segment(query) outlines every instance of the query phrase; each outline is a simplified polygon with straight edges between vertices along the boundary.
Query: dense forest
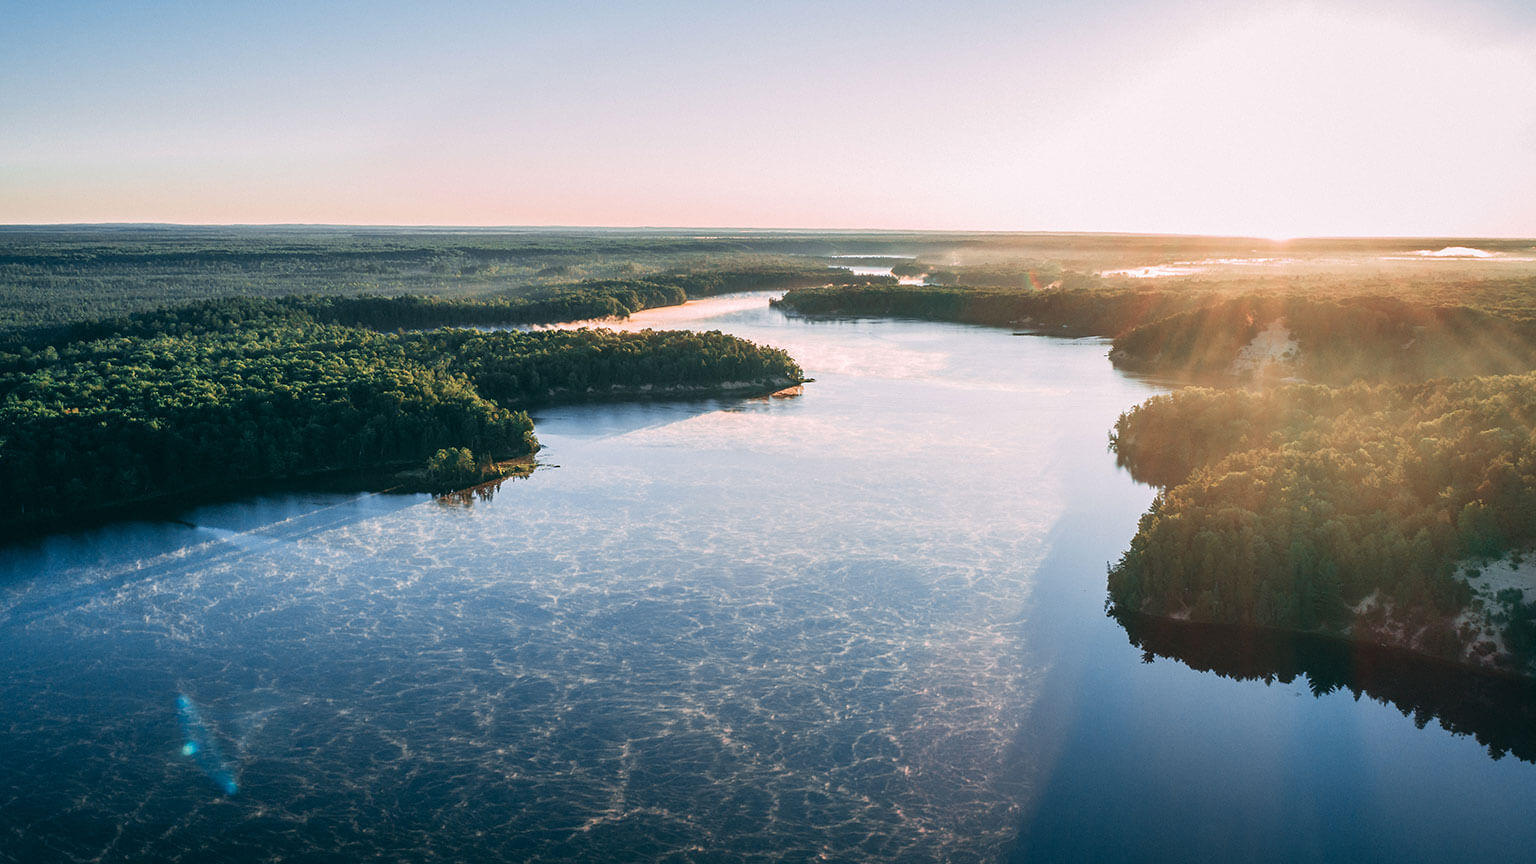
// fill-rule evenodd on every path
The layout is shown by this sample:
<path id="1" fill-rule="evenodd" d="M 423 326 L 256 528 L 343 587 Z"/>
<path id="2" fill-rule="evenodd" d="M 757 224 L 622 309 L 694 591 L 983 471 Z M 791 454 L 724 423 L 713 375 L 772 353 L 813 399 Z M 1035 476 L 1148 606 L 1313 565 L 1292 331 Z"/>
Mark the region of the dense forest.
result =
<path id="1" fill-rule="evenodd" d="M 1165 487 L 1143 519 L 1130 547 L 1109 573 L 1109 598 L 1121 609 L 1210 621 L 1303 630 L 1326 629 L 1403 644 L 1444 657 L 1493 653 L 1495 634 L 1518 665 L 1536 660 L 1536 609 L 1515 590 L 1500 592 L 1490 619 L 1503 626 L 1500 634 L 1450 623 L 1470 604 L 1478 572 L 1458 569 L 1461 561 L 1497 559 L 1536 543 L 1536 374 L 1439 380 L 1411 385 L 1295 385 L 1256 391 L 1189 388 L 1151 400 L 1120 416 L 1111 446 L 1134 476 Z"/>
<path id="2" fill-rule="evenodd" d="M 536 446 L 526 409 L 554 401 L 674 393 L 703 393 L 734 382 L 764 387 L 793 383 L 801 374 L 787 355 L 717 334 L 573 332 L 489 333 L 434 328 L 512 326 L 625 316 L 644 309 L 732 291 L 894 283 L 891 277 L 856 276 L 834 261 L 792 253 L 825 240 L 757 231 L 715 238 L 646 231 L 456 230 L 146 226 L 0 228 L 0 482 L 6 531 L 21 532 L 133 502 L 234 489 L 252 481 L 348 470 L 377 475 L 383 467 L 420 466 L 430 484 L 448 489 L 488 475 L 495 460 L 527 454 Z"/>
<path id="3" fill-rule="evenodd" d="M 828 265 L 867 262 L 925 276 L 929 282 L 1016 290 L 1045 288 L 1076 273 L 1185 260 L 1285 255 L 1304 261 L 1370 253 L 1400 253 L 1470 241 L 1438 239 L 1273 241 L 1253 238 L 1052 233 L 735 231 L 697 232 L 635 229 L 509 229 L 301 226 L 80 225 L 0 227 L 0 331 L 120 317 L 170 304 L 226 297 L 278 297 L 298 294 L 474 297 L 521 294 L 556 285 L 605 280 L 653 281 L 659 276 L 727 271 L 798 270 L 809 280 L 791 284 L 754 283 L 757 288 L 816 286 Z M 1527 253 L 1529 241 L 1475 240 L 1479 248 Z M 1197 278 L 1176 285 L 1177 293 L 1206 293 L 1224 288 Z M 1399 293 L 1403 286 L 1394 282 L 1369 293 Z M 1321 287 L 1338 281 L 1332 275 L 1309 277 Z M 1247 290 L 1268 291 L 1266 284 L 1250 283 Z"/>
<path id="4" fill-rule="evenodd" d="M 446 483 L 480 475 L 491 460 L 530 454 L 537 445 L 526 408 L 551 402 L 666 392 L 702 392 L 743 381 L 762 390 L 797 382 L 802 373 L 785 353 L 714 332 L 616 332 L 597 329 L 503 332 L 444 329 L 389 333 L 334 322 L 378 316 L 405 323 L 424 306 L 416 300 L 370 300 L 354 318 L 323 297 L 286 300 L 219 300 L 131 316 L 83 339 L 0 352 L 0 506 L 7 531 L 20 532 L 135 501 L 235 489 L 249 481 L 348 469 L 377 472 L 385 466 L 424 465 Z"/>

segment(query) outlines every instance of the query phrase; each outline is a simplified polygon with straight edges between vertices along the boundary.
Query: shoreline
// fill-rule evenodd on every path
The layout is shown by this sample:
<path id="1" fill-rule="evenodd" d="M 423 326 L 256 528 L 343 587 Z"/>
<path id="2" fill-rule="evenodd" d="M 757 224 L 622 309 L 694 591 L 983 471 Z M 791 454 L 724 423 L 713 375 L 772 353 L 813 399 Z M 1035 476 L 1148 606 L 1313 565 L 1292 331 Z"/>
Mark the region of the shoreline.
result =
<path id="1" fill-rule="evenodd" d="M 787 377 L 699 384 L 657 385 L 612 385 L 605 391 L 590 386 L 584 391 L 575 391 L 565 388 L 548 390 L 546 398 L 518 408 L 529 412 L 567 405 L 615 402 L 686 401 L 695 399 L 732 398 L 766 395 L 806 383 L 811 379 Z"/>
<path id="2" fill-rule="evenodd" d="M 128 521 L 184 521 L 177 517 L 187 509 L 238 500 L 261 494 L 318 492 L 449 496 L 492 483 L 529 476 L 537 467 L 537 449 L 531 453 L 492 460 L 502 471 L 497 477 L 486 477 L 467 487 L 441 492 L 426 479 L 423 460 L 402 460 L 365 468 L 347 467 L 322 469 L 293 475 L 242 478 L 225 485 L 217 483 L 123 501 L 111 502 L 63 516 L 33 522 L 0 524 L 0 549 L 57 535 Z M 601 393 L 592 388 L 580 394 L 569 391 L 555 391 L 552 398 L 518 410 L 610 402 L 682 401 L 693 399 L 766 397 L 804 383 L 803 379 L 784 378 L 696 385 L 670 385 L 659 389 L 649 385 L 625 390 L 621 385 Z"/>

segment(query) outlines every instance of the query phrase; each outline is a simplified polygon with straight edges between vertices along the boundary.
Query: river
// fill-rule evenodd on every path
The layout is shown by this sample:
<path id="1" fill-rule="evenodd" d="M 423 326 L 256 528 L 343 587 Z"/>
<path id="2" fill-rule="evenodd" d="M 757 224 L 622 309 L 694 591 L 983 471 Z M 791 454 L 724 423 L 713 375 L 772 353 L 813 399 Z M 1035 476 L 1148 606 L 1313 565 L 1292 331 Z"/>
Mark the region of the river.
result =
<path id="1" fill-rule="evenodd" d="M 180 522 L 124 523 L 0 549 L 0 860 L 299 860 L 316 848 L 353 860 L 991 861 L 996 860 L 1517 860 L 1536 847 L 1536 767 L 1347 689 L 1315 695 L 1305 677 L 1238 680 L 1141 651 L 1104 612 L 1105 566 L 1124 549 L 1153 493 L 1116 468 L 1105 437 L 1117 414 L 1157 389 L 1111 369 L 1102 340 L 1060 340 L 957 325 L 896 321 L 807 321 L 784 317 L 755 293 L 642 312 L 622 327 L 719 329 L 788 349 L 815 379 L 798 398 L 572 406 L 536 415 L 543 468 L 488 495 L 441 503 L 422 496 L 289 494 L 189 510 Z"/>

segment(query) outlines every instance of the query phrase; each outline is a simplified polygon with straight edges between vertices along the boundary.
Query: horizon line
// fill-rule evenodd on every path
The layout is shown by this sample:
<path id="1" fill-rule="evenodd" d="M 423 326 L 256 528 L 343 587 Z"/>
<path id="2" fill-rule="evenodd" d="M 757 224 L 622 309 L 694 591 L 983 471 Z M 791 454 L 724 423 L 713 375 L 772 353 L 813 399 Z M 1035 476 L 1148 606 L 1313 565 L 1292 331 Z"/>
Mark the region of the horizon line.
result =
<path id="1" fill-rule="evenodd" d="M 121 228 L 348 229 L 465 231 L 564 231 L 701 232 L 848 234 L 999 235 L 1145 237 L 1251 240 L 1275 244 L 1314 240 L 1383 240 L 1448 239 L 1512 241 L 1536 240 L 1536 236 L 1520 235 L 1407 233 L 1403 234 L 1329 234 L 1269 237 L 1261 235 L 1156 231 L 1126 231 L 1047 229 L 952 228 L 936 229 L 900 228 L 831 228 L 658 225 L 573 225 L 557 224 L 491 225 L 420 223 L 242 222 L 97 221 L 93 222 L 0 222 L 0 229 Z"/>

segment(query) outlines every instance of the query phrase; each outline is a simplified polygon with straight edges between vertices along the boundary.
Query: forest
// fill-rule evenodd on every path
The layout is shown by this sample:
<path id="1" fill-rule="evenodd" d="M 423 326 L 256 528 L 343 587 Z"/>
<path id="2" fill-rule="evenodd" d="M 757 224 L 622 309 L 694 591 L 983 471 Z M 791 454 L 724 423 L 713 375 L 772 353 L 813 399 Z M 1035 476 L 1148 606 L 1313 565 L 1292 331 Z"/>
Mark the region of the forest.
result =
<path id="1" fill-rule="evenodd" d="M 727 383 L 748 382 L 762 390 L 799 382 L 801 370 L 787 354 L 715 332 L 618 332 L 598 329 L 484 332 L 451 328 L 386 332 L 335 322 L 382 319 L 405 323 L 428 307 L 427 321 L 441 322 L 443 310 L 412 299 L 369 299 L 359 311 L 339 308 L 325 298 L 215 300 L 130 316 L 60 345 L 26 345 L 0 352 L 0 505 L 7 533 L 26 533 L 141 501 L 236 492 L 249 482 L 348 470 L 374 474 L 403 466 L 425 467 L 433 478 L 449 485 L 482 476 L 492 460 L 529 455 L 538 445 L 526 409 L 555 402 L 661 393 L 707 393 Z"/>
<path id="2" fill-rule="evenodd" d="M 659 273 L 642 278 L 609 279 L 516 286 L 473 295 L 342 293 L 277 294 L 267 298 L 259 292 L 210 290 L 203 299 L 236 300 L 269 299 L 318 321 L 377 329 L 415 329 L 440 326 L 490 326 L 560 322 L 625 316 L 647 308 L 679 304 L 689 299 L 752 289 L 781 289 L 807 284 L 867 284 L 894 279 L 852 275 L 848 270 L 816 265 L 768 266 L 759 264 L 738 269 L 712 269 L 700 272 Z M 142 297 L 128 296 L 112 308 L 115 314 L 76 319 L 13 310 L 11 327 L 0 326 L 0 347 L 36 346 L 89 339 L 138 328 L 136 313 L 161 309 L 165 304 L 152 289 Z M 58 302 L 66 303 L 71 295 L 64 293 Z"/>
<path id="3" fill-rule="evenodd" d="M 1111 447 L 1136 478 L 1164 487 L 1127 550 L 1109 573 L 1109 598 L 1117 608 L 1207 621 L 1303 630 L 1350 628 L 1358 635 L 1406 627 L 1414 648 L 1454 659 L 1468 651 L 1492 654 L 1490 635 L 1473 626 L 1453 627 L 1449 622 L 1473 600 L 1463 560 L 1492 560 L 1531 546 L 1536 532 L 1536 372 L 1522 375 L 1437 380 L 1411 385 L 1293 385 L 1258 391 L 1188 388 L 1149 401 L 1120 416 L 1111 439 Z M 1522 596 L 1506 592 L 1493 613 L 1503 626 L 1500 640 L 1518 665 L 1536 658 L 1536 628 Z"/>
<path id="4" fill-rule="evenodd" d="M 1118 367 L 1209 381 L 1229 374 L 1241 350 L 1267 328 L 1279 322 L 1297 343 L 1295 357 L 1275 364 L 1270 373 L 1317 382 L 1410 381 L 1434 377 L 1514 374 L 1536 368 L 1536 320 L 1532 310 L 1482 309 L 1459 303 L 1431 303 L 1392 296 L 1358 296 L 1335 299 L 1279 293 L 1220 299 L 1124 330 L 1115 335 L 1111 359 Z"/>
<path id="5" fill-rule="evenodd" d="M 828 265 L 872 262 L 957 285 L 1010 290 L 1044 288 L 1077 274 L 1150 263 L 1249 256 L 1336 257 L 1371 252 L 1401 253 L 1453 243 L 1447 239 L 1273 241 L 1253 238 L 1055 233 L 937 232 L 851 232 L 740 230 L 703 232 L 632 229 L 560 229 L 386 228 L 334 226 L 203 226 L 149 225 L 0 226 L 0 331 L 113 318 L 172 304 L 234 296 L 272 298 L 300 294 L 466 297 L 515 296 L 554 286 L 606 280 L 655 281 L 658 276 L 780 270 L 796 270 L 802 282 L 754 285 L 770 289 L 822 285 Z M 1224 289 L 1195 278 L 1177 286 L 1177 293 L 1207 293 Z M 1492 250 L 1518 250 L 1523 244 L 1505 240 L 1477 240 L 1477 246 Z M 1331 274 L 1290 280 L 1330 285 L 1338 280 Z M 1405 286 L 1398 283 L 1374 287 L 1374 293 L 1399 293 Z M 1252 290 L 1268 290 L 1250 279 Z"/>

